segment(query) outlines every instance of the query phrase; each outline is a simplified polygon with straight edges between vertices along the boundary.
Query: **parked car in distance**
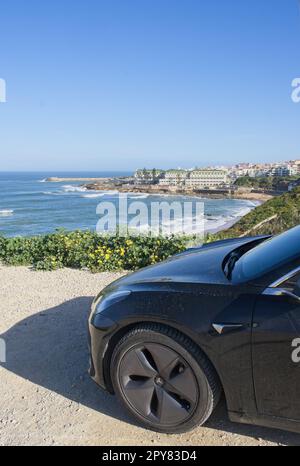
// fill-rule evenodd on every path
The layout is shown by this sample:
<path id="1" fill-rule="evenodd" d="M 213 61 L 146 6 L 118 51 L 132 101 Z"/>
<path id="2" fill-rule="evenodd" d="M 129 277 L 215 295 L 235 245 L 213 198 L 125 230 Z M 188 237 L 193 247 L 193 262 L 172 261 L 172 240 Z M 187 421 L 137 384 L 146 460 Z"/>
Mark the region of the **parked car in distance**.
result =
<path id="1" fill-rule="evenodd" d="M 89 322 L 91 356 L 90 375 L 100 386 L 117 395 L 127 410 L 138 422 L 146 427 L 160 432 L 175 433 L 186 431 L 204 423 L 209 418 L 223 393 L 231 421 L 281 428 L 300 432 L 300 225 L 277 236 L 263 236 L 223 240 L 186 251 L 163 262 L 122 277 L 100 292 L 93 302 Z"/>

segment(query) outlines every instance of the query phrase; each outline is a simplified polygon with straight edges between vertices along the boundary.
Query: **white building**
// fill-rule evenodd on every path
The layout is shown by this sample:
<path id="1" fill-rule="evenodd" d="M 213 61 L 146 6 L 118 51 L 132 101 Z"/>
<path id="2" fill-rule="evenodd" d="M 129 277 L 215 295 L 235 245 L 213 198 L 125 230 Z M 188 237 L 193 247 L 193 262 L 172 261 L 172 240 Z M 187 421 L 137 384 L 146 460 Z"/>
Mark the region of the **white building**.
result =
<path id="1" fill-rule="evenodd" d="M 297 175 L 297 170 L 296 168 L 291 166 L 292 165 L 279 165 L 281 166 L 276 166 L 271 169 L 269 175 L 272 176 L 281 176 L 279 177 L 287 176 Z"/>
<path id="2" fill-rule="evenodd" d="M 227 170 L 201 169 L 197 169 L 189 172 L 189 177 L 186 179 L 185 184 L 188 187 L 197 189 L 214 188 L 224 186 L 228 183 L 227 174 Z"/>
<path id="3" fill-rule="evenodd" d="M 170 186 L 177 186 L 184 185 L 187 177 L 188 175 L 188 171 L 184 170 L 177 169 L 171 169 L 173 170 L 168 170 L 164 173 L 164 177 L 163 177 L 159 180 L 159 184 L 161 185 Z"/>

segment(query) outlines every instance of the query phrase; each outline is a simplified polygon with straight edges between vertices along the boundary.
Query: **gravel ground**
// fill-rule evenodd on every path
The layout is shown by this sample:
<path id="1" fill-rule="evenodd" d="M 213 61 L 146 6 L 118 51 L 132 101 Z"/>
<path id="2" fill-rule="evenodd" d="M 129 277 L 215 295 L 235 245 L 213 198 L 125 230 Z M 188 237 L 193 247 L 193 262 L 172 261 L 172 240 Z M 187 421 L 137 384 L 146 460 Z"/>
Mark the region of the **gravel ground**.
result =
<path id="1" fill-rule="evenodd" d="M 0 323 L 0 333 L 7 343 L 7 361 L 0 366 L 0 445 L 189 445 L 300 445 L 300 435 L 274 430 L 231 423 L 228 419 L 223 401 L 219 406 L 206 426 L 182 435 L 164 435 L 145 430 L 135 425 L 127 418 L 114 397 L 107 394 L 97 387 L 87 374 L 88 354 L 86 339 L 86 322 L 92 297 L 103 287 L 120 275 L 113 273 L 92 274 L 88 272 L 65 269 L 53 272 L 34 272 L 24 267 L 0 267 L 1 316 Z"/>

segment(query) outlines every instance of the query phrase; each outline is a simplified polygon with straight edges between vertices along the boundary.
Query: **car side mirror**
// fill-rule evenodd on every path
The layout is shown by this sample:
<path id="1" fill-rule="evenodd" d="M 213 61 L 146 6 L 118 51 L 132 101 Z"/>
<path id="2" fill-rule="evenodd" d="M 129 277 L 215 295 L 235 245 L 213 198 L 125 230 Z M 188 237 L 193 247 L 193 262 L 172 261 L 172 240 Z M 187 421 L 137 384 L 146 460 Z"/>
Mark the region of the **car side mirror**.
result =
<path id="1" fill-rule="evenodd" d="M 285 296 L 290 298 L 300 303 L 300 297 L 293 293 L 283 288 L 277 288 L 279 287 L 274 288 L 270 287 L 264 290 L 262 294 L 264 295 L 275 296 Z"/>

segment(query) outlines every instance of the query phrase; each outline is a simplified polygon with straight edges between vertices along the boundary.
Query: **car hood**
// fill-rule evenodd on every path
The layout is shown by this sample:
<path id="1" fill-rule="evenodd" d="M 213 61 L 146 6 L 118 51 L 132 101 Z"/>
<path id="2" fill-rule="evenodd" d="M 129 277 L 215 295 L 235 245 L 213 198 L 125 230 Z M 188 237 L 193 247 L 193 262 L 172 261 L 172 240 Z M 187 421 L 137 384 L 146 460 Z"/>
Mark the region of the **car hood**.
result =
<path id="1" fill-rule="evenodd" d="M 223 271 L 222 264 L 225 257 L 234 249 L 244 244 L 261 239 L 268 238 L 267 237 L 253 237 L 225 240 L 190 249 L 182 253 L 176 255 L 160 263 L 145 268 L 121 278 L 109 286 L 109 289 L 122 286 L 126 287 L 132 285 L 143 283 L 166 283 L 171 282 L 192 283 L 215 284 L 228 284 L 228 280 Z"/>

